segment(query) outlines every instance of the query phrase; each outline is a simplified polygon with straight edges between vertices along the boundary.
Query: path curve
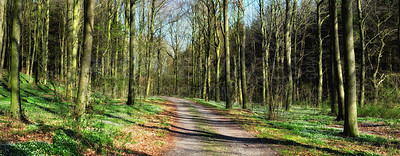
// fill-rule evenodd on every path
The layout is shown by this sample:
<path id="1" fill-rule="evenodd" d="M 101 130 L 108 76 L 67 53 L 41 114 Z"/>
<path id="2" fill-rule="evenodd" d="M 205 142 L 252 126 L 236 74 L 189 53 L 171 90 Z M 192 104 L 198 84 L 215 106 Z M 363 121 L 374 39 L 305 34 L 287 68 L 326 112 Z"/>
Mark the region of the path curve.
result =
<path id="1" fill-rule="evenodd" d="M 201 105 L 185 99 L 170 97 L 164 97 L 177 105 L 177 124 L 172 126 L 176 135 L 175 147 L 165 154 L 169 156 L 185 156 L 190 155 L 194 156 L 213 155 L 247 155 L 251 156 L 264 155 L 278 155 L 275 151 L 271 149 L 271 145 L 267 144 L 260 139 L 253 136 L 229 119 L 221 115 L 219 115 Z"/>

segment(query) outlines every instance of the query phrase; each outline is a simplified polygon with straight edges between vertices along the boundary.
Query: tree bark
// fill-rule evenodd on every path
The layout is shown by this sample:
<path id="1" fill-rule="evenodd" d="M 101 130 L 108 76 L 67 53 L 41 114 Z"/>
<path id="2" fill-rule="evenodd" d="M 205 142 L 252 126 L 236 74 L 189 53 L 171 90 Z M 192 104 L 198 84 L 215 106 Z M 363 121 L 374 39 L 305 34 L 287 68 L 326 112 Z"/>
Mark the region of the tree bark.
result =
<path id="1" fill-rule="evenodd" d="M 88 94 L 89 80 L 90 66 L 91 60 L 91 56 L 93 40 L 92 32 L 94 28 L 94 16 L 95 0 L 84 0 L 85 4 L 84 25 L 84 45 L 81 62 L 81 71 L 79 83 L 78 95 L 77 97 L 78 101 L 77 106 L 77 117 L 80 119 L 85 112 L 85 101 L 90 99 L 84 99 L 86 98 L 86 94 Z"/>
<path id="2" fill-rule="evenodd" d="M 336 78 L 338 95 L 338 112 L 336 121 L 337 120 L 343 120 L 344 118 L 344 99 L 345 93 L 343 83 L 342 71 L 340 55 L 339 42 L 338 27 L 337 8 L 337 4 L 336 0 L 330 0 L 330 10 L 331 30 L 331 44 L 333 44 L 333 51 L 335 67 Z"/>
<path id="3" fill-rule="evenodd" d="M 42 47 L 43 53 L 43 61 L 42 59 L 43 67 L 43 77 L 42 75 L 43 84 L 45 84 L 47 83 L 48 75 L 48 66 L 49 48 L 49 28 L 50 14 L 50 0 L 46 0 L 46 11 L 44 35 L 44 47 Z"/>
<path id="4" fill-rule="evenodd" d="M 247 89 L 246 70 L 245 54 L 246 46 L 246 34 L 245 17 L 244 19 L 245 13 L 245 9 L 243 4 L 245 3 L 245 0 L 241 0 L 240 7 L 242 12 L 241 17 L 241 19 L 243 23 L 241 26 L 242 34 L 243 32 L 241 39 L 242 40 L 241 43 L 240 55 L 241 55 L 240 59 L 241 81 L 242 99 L 243 105 L 243 109 L 248 109 L 249 107 L 247 101 Z"/>
<path id="5" fill-rule="evenodd" d="M 135 69 L 134 58 L 135 52 L 134 54 L 135 48 L 135 37 L 136 29 L 135 16 L 136 18 L 135 6 L 136 0 L 128 0 L 127 4 L 131 5 L 130 6 L 130 11 L 129 9 L 130 15 L 129 25 L 130 33 L 129 52 L 129 57 L 130 55 L 129 62 L 129 83 L 128 100 L 127 105 L 134 105 L 135 103 Z"/>
<path id="6" fill-rule="evenodd" d="M 318 92 L 317 103 L 317 107 L 320 107 L 322 104 L 323 85 L 323 64 L 322 60 L 323 54 L 322 40 L 321 29 L 322 25 L 321 18 L 321 6 L 323 2 L 323 0 L 319 0 L 321 1 L 317 1 L 317 17 L 318 41 L 318 48 L 319 52 L 318 65 L 318 75 L 319 79 L 318 84 Z"/>
<path id="7" fill-rule="evenodd" d="M 73 98 L 73 90 L 72 83 L 73 85 L 72 79 L 73 75 L 72 74 L 72 68 L 71 70 L 72 65 L 72 61 L 73 57 L 72 58 L 73 45 L 72 40 L 73 42 L 73 14 L 74 0 L 67 0 L 67 18 L 68 16 L 67 22 L 68 22 L 67 26 L 68 30 L 67 39 L 67 79 L 67 89 L 66 91 L 67 97 L 71 102 Z"/>
<path id="8" fill-rule="evenodd" d="M 150 72 L 152 63 L 151 59 L 153 50 L 154 34 L 154 27 L 155 9 L 155 0 L 152 0 L 151 3 L 150 10 L 149 8 L 150 14 L 150 24 L 149 31 L 150 39 L 149 43 L 150 45 L 148 50 L 148 54 L 146 59 L 147 61 L 147 76 L 146 83 L 145 94 L 145 98 L 146 100 L 150 93 L 150 88 L 151 74 Z"/>
<path id="9" fill-rule="evenodd" d="M 227 109 L 231 109 L 233 108 L 232 101 L 231 87 L 230 70 L 230 61 L 229 42 L 229 32 L 228 13 L 228 0 L 223 0 L 223 7 L 224 25 L 224 48 L 225 56 L 226 70 L 225 68 L 226 75 L 225 73 L 226 79 L 226 107 Z"/>
<path id="10" fill-rule="evenodd" d="M 20 45 L 21 31 L 22 1 L 18 0 L 14 0 L 13 3 L 12 29 L 11 40 L 11 58 L 10 67 L 11 65 L 10 71 L 11 93 L 11 98 L 10 111 L 12 118 L 14 118 L 18 120 L 25 120 L 23 115 L 20 97 L 19 71 L 19 59 Z"/>
<path id="11" fill-rule="evenodd" d="M 287 92 L 287 97 L 286 106 L 285 108 L 287 111 L 291 109 L 290 108 L 292 104 L 293 84 L 292 70 L 291 61 L 291 44 L 290 27 L 290 23 L 291 17 L 290 19 L 291 11 L 290 0 L 286 0 L 286 13 L 285 30 L 285 34 L 284 39 L 285 37 L 285 43 L 286 59 L 288 75 L 288 82 L 287 87 L 288 91 Z"/>
<path id="12" fill-rule="evenodd" d="M 360 85 L 360 101 L 359 105 L 362 106 L 364 105 L 365 101 L 365 83 L 366 69 L 365 65 L 366 61 L 366 54 L 365 50 L 366 50 L 364 34 L 365 33 L 364 28 L 364 18 L 362 14 L 361 1 L 362 0 L 357 0 L 357 4 L 358 16 L 359 21 L 358 25 L 360 33 L 361 47 L 361 66 Z"/>
<path id="13" fill-rule="evenodd" d="M 357 110 L 356 79 L 355 60 L 353 32 L 353 19 L 352 4 L 352 0 L 342 0 L 342 9 L 343 29 L 344 27 L 343 35 L 345 55 L 346 56 L 345 61 L 345 65 L 346 81 L 345 88 L 346 92 L 345 97 L 345 112 L 344 131 L 344 135 L 352 137 L 358 137 L 359 133 L 358 131 L 357 118 Z"/>
<path id="14" fill-rule="evenodd" d="M 4 27 L 3 27 L 5 23 L 6 19 L 4 12 L 6 4 L 7 1 L 0 1 L 0 52 L 0 79 L 2 78 L 3 70 L 5 59 L 5 50 L 2 49 L 4 42 Z"/>

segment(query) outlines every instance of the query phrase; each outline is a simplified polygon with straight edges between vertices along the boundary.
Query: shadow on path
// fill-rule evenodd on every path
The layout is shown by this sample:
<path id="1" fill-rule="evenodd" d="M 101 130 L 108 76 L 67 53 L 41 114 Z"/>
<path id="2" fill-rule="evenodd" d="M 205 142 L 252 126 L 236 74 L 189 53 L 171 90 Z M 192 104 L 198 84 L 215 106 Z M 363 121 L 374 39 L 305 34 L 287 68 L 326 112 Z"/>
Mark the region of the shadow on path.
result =
<path id="1" fill-rule="evenodd" d="M 168 131 L 174 134 L 175 135 L 181 135 L 189 137 L 208 137 L 214 139 L 216 139 L 212 141 L 227 142 L 241 142 L 247 144 L 259 144 L 257 143 L 276 145 L 297 146 L 307 148 L 311 150 L 311 149 L 315 149 L 333 154 L 340 155 L 349 155 L 349 153 L 345 153 L 335 150 L 327 148 L 323 148 L 315 146 L 307 145 L 303 144 L 290 140 L 279 140 L 267 138 L 246 138 L 229 136 L 225 135 L 198 130 L 188 129 L 181 127 L 173 125 L 171 125 L 171 128 L 163 128 L 152 126 L 148 126 L 141 124 L 137 124 L 140 126 L 145 128 L 158 129 L 163 129 Z M 129 123 L 136 124 L 136 122 L 117 116 L 109 114 L 104 114 L 108 117 L 122 120 Z M 179 130 L 188 131 L 190 132 L 183 132 Z M 180 118 L 187 118 L 185 117 L 177 117 Z M 363 153 L 358 153 L 361 154 Z"/>

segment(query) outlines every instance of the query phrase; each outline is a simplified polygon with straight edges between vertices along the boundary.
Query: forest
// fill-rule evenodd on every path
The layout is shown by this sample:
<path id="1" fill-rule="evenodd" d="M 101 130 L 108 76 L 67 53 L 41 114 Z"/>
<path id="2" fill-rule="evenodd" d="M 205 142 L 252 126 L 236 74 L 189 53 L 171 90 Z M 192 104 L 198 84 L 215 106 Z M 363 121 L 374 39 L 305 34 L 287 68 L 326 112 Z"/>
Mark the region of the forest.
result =
<path id="1" fill-rule="evenodd" d="M 0 0 L 0 155 L 400 155 L 400 0 Z"/>

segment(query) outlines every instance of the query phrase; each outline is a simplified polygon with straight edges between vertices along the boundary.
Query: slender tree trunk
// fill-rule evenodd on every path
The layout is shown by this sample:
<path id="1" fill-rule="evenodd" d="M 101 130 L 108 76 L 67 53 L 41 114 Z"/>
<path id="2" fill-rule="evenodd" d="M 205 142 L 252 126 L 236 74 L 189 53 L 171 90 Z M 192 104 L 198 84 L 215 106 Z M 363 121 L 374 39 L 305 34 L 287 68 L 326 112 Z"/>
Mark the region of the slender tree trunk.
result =
<path id="1" fill-rule="evenodd" d="M 6 5 L 7 1 L 6 0 L 4 1 L 0 1 L 0 50 L 1 50 L 0 55 L 1 59 L 0 62 L 0 79 L 2 78 L 3 70 L 5 59 L 5 50 L 3 50 L 4 38 L 4 33 L 5 27 L 2 27 L 5 25 L 6 17 L 4 13 L 4 12 Z"/>
<path id="2" fill-rule="evenodd" d="M 286 56 L 287 62 L 286 60 L 287 65 L 288 75 L 288 89 L 287 96 L 286 107 L 285 107 L 287 111 L 290 110 L 291 104 L 292 106 L 293 98 L 292 100 L 293 84 L 292 70 L 291 61 L 291 44 L 290 27 L 290 23 L 291 7 L 290 0 L 286 0 L 286 13 L 285 32 L 285 44 Z"/>
<path id="3" fill-rule="evenodd" d="M 216 42 L 215 40 L 216 44 L 216 50 L 215 48 L 217 62 L 216 65 L 216 75 L 215 79 L 216 77 L 215 88 L 215 101 L 219 102 L 220 100 L 220 61 L 221 63 L 220 54 L 220 44 L 218 32 L 218 28 L 217 31 L 215 34 Z M 215 26 L 217 27 L 217 23 Z"/>
<path id="4" fill-rule="evenodd" d="M 332 43 L 330 47 L 331 49 L 330 60 L 331 68 L 329 77 L 330 79 L 330 93 L 331 109 L 331 113 L 332 115 L 336 115 L 336 111 L 337 97 L 337 92 L 336 75 L 336 71 L 335 61 L 334 46 Z"/>
<path id="5" fill-rule="evenodd" d="M 323 50 L 321 30 L 322 25 L 321 16 L 321 6 L 323 2 L 323 0 L 319 0 L 321 1 L 317 1 L 317 17 L 318 41 L 318 48 L 319 52 L 318 65 L 318 75 L 319 79 L 318 88 L 317 107 L 319 107 L 322 105 L 323 83 L 323 64 L 322 60 L 323 56 Z"/>
<path id="6" fill-rule="evenodd" d="M 129 62 L 129 83 L 128 100 L 127 104 L 130 105 L 134 105 L 135 103 L 135 69 L 134 58 L 135 52 L 134 54 L 135 48 L 135 37 L 136 29 L 135 16 L 136 18 L 135 6 L 136 0 L 128 0 L 127 4 L 130 4 L 130 11 L 129 9 L 130 15 L 129 25 L 130 33 L 129 52 L 129 57 L 130 55 Z"/>
<path id="7" fill-rule="evenodd" d="M 248 109 L 249 107 L 247 101 L 247 89 L 246 70 L 246 60 L 245 56 L 246 44 L 246 36 L 245 21 L 245 17 L 244 19 L 245 13 L 245 9 L 243 5 L 245 2 L 245 0 L 241 0 L 240 7 L 242 12 L 241 16 L 240 16 L 243 23 L 241 26 L 242 34 L 243 32 L 241 39 L 240 58 L 241 82 L 242 99 L 243 105 L 243 109 Z"/>
<path id="8" fill-rule="evenodd" d="M 161 81 L 161 73 L 162 69 L 161 56 L 161 29 L 159 29 L 159 35 L 160 33 L 159 38 L 158 44 L 157 55 L 157 63 L 158 61 L 157 70 L 157 95 L 161 95 L 160 93 L 161 87 L 160 89 Z M 162 28 L 162 24 L 160 27 Z M 189 80 L 188 81 L 189 83 Z"/>
<path id="9" fill-rule="evenodd" d="M 45 84 L 47 83 L 48 75 L 48 71 L 47 71 L 49 51 L 49 30 L 50 12 L 50 0 L 46 0 L 46 13 L 44 35 L 44 47 L 42 48 L 43 52 L 43 83 Z"/>
<path id="10" fill-rule="evenodd" d="M 297 87 L 297 83 L 298 79 L 296 75 L 298 69 L 297 68 L 297 34 L 298 32 L 296 23 L 297 13 L 297 7 L 298 3 L 297 0 L 293 0 L 293 4 L 292 17 L 291 16 L 292 20 L 291 26 L 294 32 L 293 31 L 294 37 L 293 36 L 294 43 L 293 52 L 292 52 L 294 57 L 293 64 L 293 73 L 292 77 L 294 78 L 293 87 L 293 94 L 292 92 L 293 101 L 296 101 L 297 99 L 296 93 Z"/>
<path id="11" fill-rule="evenodd" d="M 191 41 L 192 55 L 192 82 L 191 91 L 192 97 L 196 97 L 196 84 L 195 86 L 196 74 L 195 58 L 196 52 L 195 44 L 196 36 L 196 14 L 197 12 L 196 5 L 193 10 L 192 21 L 192 37 Z"/>
<path id="12" fill-rule="evenodd" d="M 226 108 L 228 109 L 232 109 L 232 99 L 231 88 L 230 69 L 230 61 L 229 42 L 229 32 L 228 13 L 228 0 L 223 0 L 223 7 L 224 25 L 224 46 L 226 69 L 225 68 L 226 74 L 225 73 L 226 78 Z"/>
<path id="13" fill-rule="evenodd" d="M 66 95 L 67 93 L 67 97 L 71 102 L 73 99 L 73 90 L 72 83 L 73 85 L 72 79 L 73 75 L 72 74 L 72 68 L 71 70 L 72 65 L 72 61 L 73 57 L 72 58 L 73 45 L 72 40 L 73 42 L 73 14 L 74 0 L 67 0 L 67 15 L 68 17 L 67 22 L 68 22 L 67 26 L 68 30 L 67 41 L 67 81 L 67 88 Z"/>
<path id="14" fill-rule="evenodd" d="M 81 62 L 81 72 L 80 76 L 78 93 L 77 100 L 78 98 L 77 108 L 77 112 L 78 118 L 81 118 L 82 116 L 85 112 L 85 104 L 86 100 L 90 100 L 85 98 L 89 91 L 88 89 L 89 85 L 89 78 L 90 68 L 91 56 L 93 40 L 92 32 L 94 29 L 94 16 L 95 0 L 85 0 L 85 5 L 84 24 L 84 45 L 82 57 Z"/>
<path id="15" fill-rule="evenodd" d="M 10 78 L 11 86 L 11 101 L 10 108 L 11 116 L 16 119 L 20 120 L 24 120 L 21 103 L 20 96 L 19 75 L 19 57 L 20 45 L 21 31 L 22 1 L 18 0 L 13 0 L 13 8 L 12 25 L 11 46 L 11 61 L 10 63 L 11 67 L 10 72 L 11 80 Z"/>
<path id="16" fill-rule="evenodd" d="M 359 134 L 357 122 L 357 108 L 356 81 L 355 58 L 353 32 L 353 22 L 352 1 L 350 0 L 342 0 L 342 9 L 343 29 L 344 27 L 343 35 L 345 55 L 345 65 L 346 81 L 345 88 L 346 92 L 345 97 L 345 112 L 344 131 L 344 135 L 352 137 L 358 137 Z"/>
<path id="17" fill-rule="evenodd" d="M 104 57 L 105 60 L 104 73 L 105 76 L 103 76 L 104 82 L 103 81 L 104 85 L 103 92 L 105 94 L 107 94 L 107 91 L 106 91 L 109 87 L 109 78 L 111 74 L 110 72 L 111 68 L 111 59 L 110 55 L 111 51 L 111 38 L 112 40 L 111 34 L 113 17 L 114 7 L 113 1 L 109 1 L 107 4 L 108 10 L 108 18 L 107 37 L 107 44 Z"/>
<path id="18" fill-rule="evenodd" d="M 260 13 L 261 25 L 262 39 L 262 43 L 263 57 L 262 63 L 263 65 L 263 90 L 262 94 L 263 98 L 263 105 L 266 106 L 269 104 L 269 84 L 268 79 L 269 69 L 269 61 L 268 63 L 269 55 L 269 44 L 267 40 L 266 28 L 264 16 L 265 11 L 264 10 L 264 0 L 259 0 Z"/>
<path id="19" fill-rule="evenodd" d="M 336 72 L 335 70 L 336 76 L 337 87 L 338 95 L 338 113 L 336 121 L 337 120 L 343 120 L 344 118 L 344 103 L 345 93 L 343 83 L 342 71 L 340 55 L 339 42 L 338 27 L 337 8 L 337 4 L 336 0 L 330 0 L 330 9 L 331 29 L 332 33 L 331 38 L 331 44 L 333 44 L 333 52 L 335 60 L 334 59 L 335 66 Z"/>
<path id="20" fill-rule="evenodd" d="M 358 16 L 359 21 L 358 25 L 360 33 L 361 47 L 361 65 L 360 90 L 360 101 L 359 105 L 362 106 L 364 105 L 365 101 L 365 82 L 366 70 L 365 66 L 366 60 L 366 53 L 365 48 L 366 50 L 364 34 L 365 33 L 364 28 L 364 18 L 362 14 L 361 1 L 362 0 L 357 0 L 357 4 Z"/>
<path id="21" fill-rule="evenodd" d="M 155 0 L 152 0 L 151 3 L 150 10 L 149 8 L 150 14 L 150 29 L 149 27 L 150 39 L 149 43 L 150 45 L 148 51 L 147 64 L 147 79 L 145 91 L 145 98 L 146 100 L 150 93 L 150 92 L 151 72 L 150 74 L 151 69 L 152 61 L 151 61 L 153 49 L 154 35 L 154 27 L 155 9 Z"/>

